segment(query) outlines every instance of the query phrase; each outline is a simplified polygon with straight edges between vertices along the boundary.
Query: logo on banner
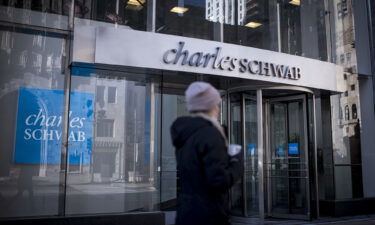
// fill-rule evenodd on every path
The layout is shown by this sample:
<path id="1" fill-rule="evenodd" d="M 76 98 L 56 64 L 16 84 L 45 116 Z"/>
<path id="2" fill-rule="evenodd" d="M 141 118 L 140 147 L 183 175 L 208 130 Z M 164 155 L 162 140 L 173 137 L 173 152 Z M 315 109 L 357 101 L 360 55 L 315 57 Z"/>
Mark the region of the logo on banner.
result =
<path id="1" fill-rule="evenodd" d="M 28 88 L 20 88 L 19 91 L 15 149 L 14 158 L 14 163 L 40 163 L 59 164 L 61 159 L 61 149 L 62 137 L 64 92 L 60 90 L 52 90 Z M 90 93 L 71 92 L 70 100 L 69 123 L 68 140 L 69 144 L 68 153 L 68 162 L 71 164 L 86 164 L 90 163 L 91 157 L 91 148 L 93 124 L 93 103 L 94 95 Z"/>

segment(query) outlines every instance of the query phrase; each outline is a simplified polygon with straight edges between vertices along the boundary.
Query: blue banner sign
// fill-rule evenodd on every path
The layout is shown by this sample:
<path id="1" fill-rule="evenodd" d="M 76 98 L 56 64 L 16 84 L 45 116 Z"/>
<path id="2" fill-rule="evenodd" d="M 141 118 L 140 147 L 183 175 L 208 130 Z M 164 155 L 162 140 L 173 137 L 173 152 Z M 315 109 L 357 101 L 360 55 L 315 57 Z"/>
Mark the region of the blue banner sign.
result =
<path id="1" fill-rule="evenodd" d="M 298 145 L 300 143 L 288 143 L 288 154 L 296 155 L 299 154 L 299 150 Z"/>
<path id="2" fill-rule="evenodd" d="M 14 163 L 38 163 L 59 164 L 61 159 L 62 128 L 63 116 L 64 91 L 60 90 L 51 90 L 28 88 L 20 88 L 19 91 L 15 146 L 14 159 Z M 69 164 L 89 164 L 91 159 L 91 148 L 93 125 L 93 103 L 94 95 L 90 93 L 71 92 L 70 101 L 68 142 L 69 142 L 68 157 Z"/>

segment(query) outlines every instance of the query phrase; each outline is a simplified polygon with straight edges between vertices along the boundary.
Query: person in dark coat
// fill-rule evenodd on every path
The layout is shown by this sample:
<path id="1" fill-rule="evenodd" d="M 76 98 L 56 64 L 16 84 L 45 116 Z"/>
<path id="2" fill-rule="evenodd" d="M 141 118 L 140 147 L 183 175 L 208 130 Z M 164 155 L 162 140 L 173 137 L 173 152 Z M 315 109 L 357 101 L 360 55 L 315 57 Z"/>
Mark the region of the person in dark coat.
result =
<path id="1" fill-rule="evenodd" d="M 190 116 L 180 117 L 171 125 L 171 133 L 173 144 L 176 148 L 175 152 L 177 163 L 177 176 L 179 180 L 180 186 L 177 196 L 177 206 L 176 225 L 229 225 L 229 190 L 232 185 L 242 177 L 244 168 L 242 151 L 239 149 L 230 156 L 228 153 L 228 143 L 227 138 L 221 126 L 218 121 L 219 107 L 221 100 L 219 92 L 209 84 L 204 82 L 194 82 L 188 88 L 185 93 L 187 104 L 187 108 L 191 114 Z"/>

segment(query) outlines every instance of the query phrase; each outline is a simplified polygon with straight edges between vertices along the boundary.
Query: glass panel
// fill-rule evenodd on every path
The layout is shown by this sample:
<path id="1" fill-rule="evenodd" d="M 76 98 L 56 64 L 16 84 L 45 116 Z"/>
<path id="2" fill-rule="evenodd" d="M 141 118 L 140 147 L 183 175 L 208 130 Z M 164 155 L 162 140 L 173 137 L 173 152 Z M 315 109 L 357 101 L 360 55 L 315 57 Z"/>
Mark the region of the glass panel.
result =
<path id="1" fill-rule="evenodd" d="M 289 178 L 290 208 L 290 212 L 296 214 L 307 214 L 307 191 L 306 187 L 308 178 L 307 169 L 307 160 L 305 150 L 305 140 L 304 131 L 305 127 L 304 122 L 303 101 L 299 101 L 297 102 L 292 102 L 288 103 L 288 148 Z"/>
<path id="2" fill-rule="evenodd" d="M 147 16 L 147 1 L 145 0 L 84 0 L 75 0 L 76 7 L 75 10 L 75 16 L 80 18 L 96 20 L 111 23 L 119 24 L 124 25 L 136 30 L 146 30 Z"/>
<path id="3" fill-rule="evenodd" d="M 233 1 L 227 1 L 234 6 L 230 10 L 235 18 L 229 22 L 229 21 L 224 24 L 224 40 L 225 42 L 243 45 L 265 49 L 276 51 L 278 51 L 277 21 L 277 12 L 276 1 L 267 1 L 255 0 L 249 1 L 243 0 Z"/>
<path id="4" fill-rule="evenodd" d="M 241 111 L 242 101 L 242 94 L 238 93 L 230 94 L 230 144 L 238 144 L 242 146 L 242 114 L 241 116 L 242 110 Z M 234 215 L 243 216 L 243 212 L 244 208 L 243 203 L 243 182 L 241 178 L 231 189 L 231 213 Z"/>
<path id="5" fill-rule="evenodd" d="M 334 170 L 335 176 L 335 191 L 336 199 L 348 199 L 352 198 L 352 178 L 351 167 L 349 166 L 335 166 Z"/>
<path id="6" fill-rule="evenodd" d="M 271 156 L 271 187 L 272 213 L 279 214 L 296 214 L 307 215 L 308 211 L 308 192 L 307 188 L 308 182 L 308 171 L 305 144 L 305 126 L 303 104 L 303 100 L 294 100 L 287 102 L 279 102 L 271 103 L 270 108 Z"/>
<path id="7" fill-rule="evenodd" d="M 159 200 L 157 168 L 158 163 L 156 155 L 158 148 L 154 140 L 157 135 L 158 125 L 157 111 L 161 111 L 157 94 L 159 87 L 158 80 L 145 74 L 111 73 L 109 77 L 107 71 L 91 70 L 80 68 L 74 68 L 71 85 L 72 91 L 70 98 L 69 163 L 69 172 L 67 176 L 66 213 L 71 214 L 109 213 L 133 211 L 147 211 L 154 210 Z M 112 102 L 110 98 L 102 96 L 112 96 L 111 91 L 115 88 L 118 101 Z"/>
<path id="8" fill-rule="evenodd" d="M 287 125 L 287 105 L 282 103 L 271 103 L 270 108 L 270 126 L 271 150 L 270 154 L 271 160 L 270 165 L 271 169 L 270 173 L 271 185 L 272 213 L 288 213 L 289 209 L 289 195 L 288 172 L 288 165 L 287 144 L 288 140 Z"/>
<path id="9" fill-rule="evenodd" d="M 60 168 L 62 122 L 64 105 L 64 77 L 63 70 L 64 64 L 63 59 L 66 54 L 65 49 L 65 36 L 54 34 L 43 31 L 22 30 L 0 26 L 0 69 L 1 73 L 0 80 L 0 169 L 0 217 L 11 217 L 53 215 L 58 214 L 58 207 Z"/>
<path id="10" fill-rule="evenodd" d="M 228 17 L 223 16 L 224 1 L 208 0 L 205 1 L 201 0 L 171 0 L 167 1 L 163 0 L 161 1 L 157 1 L 157 7 L 156 32 L 203 39 L 214 40 L 220 40 L 220 25 L 223 21 L 223 19 Z"/>
<path id="11" fill-rule="evenodd" d="M 331 36 L 336 38 L 332 38 L 332 62 L 344 67 L 347 72 L 343 74 L 345 82 L 345 89 L 342 94 L 330 96 L 331 104 L 332 128 L 332 141 L 333 165 L 335 177 L 334 176 L 336 190 L 345 180 L 347 187 L 336 193 L 336 199 L 353 198 L 364 195 L 358 191 L 363 188 L 361 182 L 356 183 L 358 180 L 352 177 L 353 173 L 361 173 L 361 170 L 351 171 L 355 167 L 361 166 L 361 158 L 360 133 L 361 119 L 359 89 L 357 88 L 359 84 L 357 67 L 357 63 L 355 39 L 354 6 L 355 1 L 333 1 L 329 3 L 329 11 L 334 13 L 330 14 L 331 28 Z"/>
<path id="12" fill-rule="evenodd" d="M 170 131 L 170 127 L 177 117 L 183 116 L 188 114 L 184 94 L 186 89 L 189 84 L 195 81 L 195 77 L 190 74 L 186 74 L 180 75 L 174 72 L 169 72 L 165 71 L 163 74 L 163 93 L 162 97 L 161 132 L 160 141 L 161 139 L 161 209 L 167 211 L 172 210 L 176 210 L 177 198 L 179 186 L 177 172 L 176 168 L 175 149 L 172 143 Z"/>
<path id="13" fill-rule="evenodd" d="M 68 29 L 68 16 L 71 6 L 71 0 L 51 0 L 47 1 L 37 0 L 2 0 L 0 3 L 0 20 L 14 23 L 35 25 L 36 26 L 47 27 L 61 29 Z"/>
<path id="14" fill-rule="evenodd" d="M 245 152 L 245 165 L 246 187 L 247 215 L 250 216 L 257 215 L 259 212 L 259 196 L 258 165 L 257 136 L 257 105 L 255 100 L 253 100 L 245 98 Z M 255 99 L 255 94 L 253 98 Z"/>
<path id="15" fill-rule="evenodd" d="M 327 60 L 325 25 L 325 14 L 324 1 L 307 1 L 275 0 L 266 1 L 262 0 L 254 0 L 250 1 L 242 0 L 227 0 L 225 10 L 227 18 L 233 18 L 224 21 L 224 42 L 249 46 L 276 51 L 280 48 L 281 52 L 323 60 Z"/>
<path id="16" fill-rule="evenodd" d="M 161 201 L 163 205 L 163 210 L 170 210 L 176 206 L 177 188 L 178 188 L 177 184 L 178 180 L 176 168 L 175 148 L 172 143 L 170 136 L 170 128 L 172 124 L 176 118 L 187 114 L 185 98 L 183 93 L 184 89 L 180 89 L 179 93 L 170 93 L 172 94 L 163 93 L 162 122 L 162 165 L 162 186 Z"/>

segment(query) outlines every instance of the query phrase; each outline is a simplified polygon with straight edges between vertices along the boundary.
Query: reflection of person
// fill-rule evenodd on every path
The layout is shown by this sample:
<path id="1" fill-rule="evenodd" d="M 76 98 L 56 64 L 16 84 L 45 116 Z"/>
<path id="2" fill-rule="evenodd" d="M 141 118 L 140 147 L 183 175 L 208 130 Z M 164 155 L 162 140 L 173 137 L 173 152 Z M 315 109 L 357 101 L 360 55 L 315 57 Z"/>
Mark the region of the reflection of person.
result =
<path id="1" fill-rule="evenodd" d="M 227 152 L 227 139 L 222 128 L 217 120 L 219 112 L 219 104 L 221 100 L 219 92 L 209 84 L 204 82 L 195 82 L 190 85 L 185 93 L 188 111 L 192 113 L 192 116 L 180 117 L 174 122 L 171 128 L 171 132 L 173 144 L 176 148 L 177 170 L 177 175 L 181 184 L 177 197 L 177 210 L 176 225 L 219 225 L 229 224 L 228 194 L 229 188 L 243 175 L 243 154 L 239 153 L 233 156 L 229 156 Z"/>

